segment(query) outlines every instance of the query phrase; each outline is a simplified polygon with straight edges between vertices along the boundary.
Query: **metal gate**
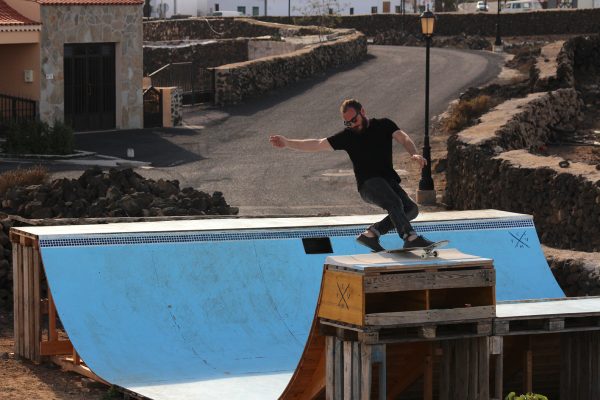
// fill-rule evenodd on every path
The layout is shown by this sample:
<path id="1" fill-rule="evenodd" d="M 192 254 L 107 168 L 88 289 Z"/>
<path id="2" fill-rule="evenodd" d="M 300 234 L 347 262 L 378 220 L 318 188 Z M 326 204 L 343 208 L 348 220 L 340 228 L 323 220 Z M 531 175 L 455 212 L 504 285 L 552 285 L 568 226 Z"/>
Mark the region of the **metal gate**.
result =
<path id="1" fill-rule="evenodd" d="M 64 50 L 65 121 L 77 131 L 97 130 L 115 129 L 115 111 L 116 105 L 115 92 L 115 52 L 114 43 L 94 43 L 92 44 L 65 44 Z"/>
<path id="2" fill-rule="evenodd" d="M 168 64 L 155 71 L 148 75 L 152 81 L 152 85 L 156 87 L 177 87 L 181 89 L 183 94 L 183 104 L 192 104 L 200 102 L 209 102 L 214 100 L 214 70 L 209 68 L 197 67 L 197 64 L 190 62 L 178 62 Z"/>

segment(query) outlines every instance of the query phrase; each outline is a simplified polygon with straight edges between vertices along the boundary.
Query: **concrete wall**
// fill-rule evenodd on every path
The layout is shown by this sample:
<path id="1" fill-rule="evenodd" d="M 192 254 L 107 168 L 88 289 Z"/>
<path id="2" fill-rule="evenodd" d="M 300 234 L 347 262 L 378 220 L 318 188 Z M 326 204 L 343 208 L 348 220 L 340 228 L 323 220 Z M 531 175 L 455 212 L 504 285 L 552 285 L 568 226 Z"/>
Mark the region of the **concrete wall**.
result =
<path id="1" fill-rule="evenodd" d="M 40 45 L 36 43 L 31 44 L 8 44 L 0 45 L 0 60 L 10 60 L 10 62 L 0 62 L 0 93 L 26 98 L 38 101 L 40 97 Z M 25 82 L 24 77 L 24 70 L 31 70 L 33 73 L 33 82 Z"/>
<path id="2" fill-rule="evenodd" d="M 77 43 L 110 42 L 115 43 L 116 83 L 116 129 L 143 128 L 142 69 L 142 5 L 118 6 L 42 6 L 41 16 L 44 26 L 41 44 L 41 76 L 40 115 L 42 120 L 50 122 L 56 119 L 64 121 L 64 43 Z M 53 75 L 53 79 L 46 78 Z"/>
<path id="3" fill-rule="evenodd" d="M 250 40 L 248 43 L 248 60 L 253 60 L 265 57 L 280 55 L 293 52 L 302 47 L 302 45 L 292 43 L 283 41 L 263 40 Z"/>

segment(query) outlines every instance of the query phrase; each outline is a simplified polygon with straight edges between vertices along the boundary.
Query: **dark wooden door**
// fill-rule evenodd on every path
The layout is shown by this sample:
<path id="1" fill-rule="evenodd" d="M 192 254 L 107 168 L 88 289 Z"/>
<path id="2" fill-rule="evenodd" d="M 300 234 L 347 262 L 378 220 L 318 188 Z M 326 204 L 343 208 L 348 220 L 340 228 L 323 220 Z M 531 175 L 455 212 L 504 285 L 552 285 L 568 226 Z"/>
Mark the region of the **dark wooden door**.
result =
<path id="1" fill-rule="evenodd" d="M 64 50 L 65 121 L 72 126 L 75 131 L 103 130 L 115 128 L 115 52 L 114 43 L 94 43 L 90 44 L 66 44 Z"/>

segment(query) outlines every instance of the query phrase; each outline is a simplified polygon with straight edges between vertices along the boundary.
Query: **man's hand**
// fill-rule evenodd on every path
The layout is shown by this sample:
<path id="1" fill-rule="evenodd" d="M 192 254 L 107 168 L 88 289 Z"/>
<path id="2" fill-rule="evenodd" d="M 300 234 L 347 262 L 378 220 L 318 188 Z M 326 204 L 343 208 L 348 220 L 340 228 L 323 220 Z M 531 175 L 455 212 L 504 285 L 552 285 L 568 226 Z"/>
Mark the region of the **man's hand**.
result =
<path id="1" fill-rule="evenodd" d="M 269 139 L 270 142 L 274 147 L 278 148 L 282 148 L 286 147 L 288 139 L 286 137 L 279 135 L 271 135 Z"/>
<path id="2" fill-rule="evenodd" d="M 425 158 L 418 154 L 415 154 L 411 156 L 411 158 L 412 160 L 420 164 L 420 167 L 423 168 L 427 165 L 427 161 Z"/>

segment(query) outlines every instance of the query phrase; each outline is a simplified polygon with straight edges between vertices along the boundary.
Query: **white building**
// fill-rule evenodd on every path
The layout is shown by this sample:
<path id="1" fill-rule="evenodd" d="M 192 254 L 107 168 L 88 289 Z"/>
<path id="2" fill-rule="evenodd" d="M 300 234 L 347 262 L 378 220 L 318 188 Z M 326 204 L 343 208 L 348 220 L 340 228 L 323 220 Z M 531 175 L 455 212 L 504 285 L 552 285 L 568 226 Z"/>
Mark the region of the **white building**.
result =
<path id="1" fill-rule="evenodd" d="M 427 4 L 433 5 L 433 0 L 293 0 L 151 0 L 152 12 L 150 16 L 168 18 L 176 14 L 199 16 L 211 15 L 214 11 L 238 11 L 247 16 L 265 16 L 265 7 L 267 16 L 297 16 L 331 14 L 346 15 L 377 14 L 384 14 L 401 13 L 404 5 L 404 13 L 413 13 L 415 8 Z"/>

